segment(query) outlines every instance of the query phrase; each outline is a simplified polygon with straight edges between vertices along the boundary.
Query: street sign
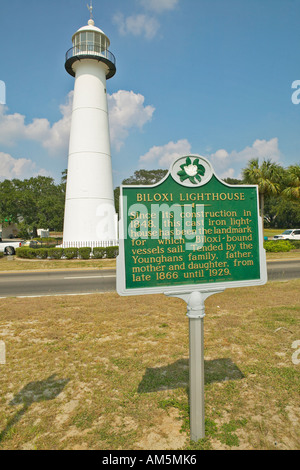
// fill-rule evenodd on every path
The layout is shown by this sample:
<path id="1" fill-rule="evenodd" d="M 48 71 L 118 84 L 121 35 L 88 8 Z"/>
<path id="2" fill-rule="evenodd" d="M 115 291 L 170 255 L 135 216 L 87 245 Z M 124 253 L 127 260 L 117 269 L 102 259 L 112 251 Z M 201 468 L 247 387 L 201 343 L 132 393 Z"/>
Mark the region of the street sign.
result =
<path id="1" fill-rule="evenodd" d="M 218 289 L 264 284 L 267 279 L 266 263 L 261 223 L 258 204 L 258 191 L 256 186 L 242 185 L 229 185 L 222 181 L 215 175 L 209 162 L 202 157 L 196 156 L 180 157 L 172 166 L 166 177 L 160 182 L 152 186 L 121 186 L 120 252 L 117 262 L 117 290 L 120 295 L 140 295 L 145 294 L 178 292 Z"/>

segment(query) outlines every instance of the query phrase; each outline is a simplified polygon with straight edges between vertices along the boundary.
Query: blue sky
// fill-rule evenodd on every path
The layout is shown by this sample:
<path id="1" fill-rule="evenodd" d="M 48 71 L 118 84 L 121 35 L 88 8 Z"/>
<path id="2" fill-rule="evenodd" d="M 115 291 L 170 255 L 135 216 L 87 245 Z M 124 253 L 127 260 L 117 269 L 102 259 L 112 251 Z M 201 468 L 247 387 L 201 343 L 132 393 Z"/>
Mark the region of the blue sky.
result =
<path id="1" fill-rule="evenodd" d="M 110 49 L 117 59 L 117 73 L 107 84 L 110 114 L 113 172 L 115 186 L 138 169 L 168 168 L 174 158 L 190 153 L 199 154 L 209 159 L 219 177 L 238 177 L 250 158 L 269 158 L 286 166 L 300 162 L 300 84 L 300 0 L 93 0 L 95 24 L 107 34 L 111 42 Z M 39 174 L 52 176 L 59 183 L 62 171 L 67 167 L 68 145 L 74 79 L 65 72 L 64 65 L 65 52 L 70 48 L 73 33 L 88 22 L 87 0 L 0 0 L 0 80 L 6 83 L 6 106 L 0 104 L 0 180 L 7 178 L 25 178 Z"/>

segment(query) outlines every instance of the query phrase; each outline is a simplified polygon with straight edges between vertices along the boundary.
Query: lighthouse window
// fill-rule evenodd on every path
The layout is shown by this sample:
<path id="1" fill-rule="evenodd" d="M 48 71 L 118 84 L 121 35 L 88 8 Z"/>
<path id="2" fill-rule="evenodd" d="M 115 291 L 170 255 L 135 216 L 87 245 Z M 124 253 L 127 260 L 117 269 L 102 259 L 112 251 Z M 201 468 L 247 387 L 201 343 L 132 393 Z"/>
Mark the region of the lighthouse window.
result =
<path id="1" fill-rule="evenodd" d="M 84 32 L 85 33 L 81 33 L 80 36 L 80 42 L 82 43 L 86 43 L 86 33 Z"/>
<path id="2" fill-rule="evenodd" d="M 100 52 L 101 38 L 100 34 L 95 33 L 95 52 L 99 53 Z"/>
<path id="3" fill-rule="evenodd" d="M 86 51 L 92 52 L 99 53 L 106 56 L 107 47 L 108 49 L 109 42 L 106 37 L 106 36 L 96 32 L 87 31 L 81 32 L 75 35 L 73 39 L 73 45 L 76 53 L 81 52 L 88 52 Z"/>
<path id="4" fill-rule="evenodd" d="M 88 32 L 87 35 L 87 43 L 90 47 L 91 46 L 94 44 L 94 33 L 90 32 Z"/>

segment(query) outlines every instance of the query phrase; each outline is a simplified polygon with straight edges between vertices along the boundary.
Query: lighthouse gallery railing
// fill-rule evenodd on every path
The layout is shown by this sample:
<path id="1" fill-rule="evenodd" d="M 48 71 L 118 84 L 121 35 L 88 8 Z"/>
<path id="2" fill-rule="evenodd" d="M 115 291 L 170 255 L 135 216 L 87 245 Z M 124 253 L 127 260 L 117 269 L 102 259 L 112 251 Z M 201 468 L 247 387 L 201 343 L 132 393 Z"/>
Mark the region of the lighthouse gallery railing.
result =
<path id="1" fill-rule="evenodd" d="M 67 62 L 70 58 L 78 56 L 83 55 L 99 56 L 104 58 L 116 65 L 116 61 L 115 57 L 109 50 L 102 48 L 102 47 L 95 44 L 85 43 L 81 43 L 69 49 L 66 54 L 66 60 Z"/>

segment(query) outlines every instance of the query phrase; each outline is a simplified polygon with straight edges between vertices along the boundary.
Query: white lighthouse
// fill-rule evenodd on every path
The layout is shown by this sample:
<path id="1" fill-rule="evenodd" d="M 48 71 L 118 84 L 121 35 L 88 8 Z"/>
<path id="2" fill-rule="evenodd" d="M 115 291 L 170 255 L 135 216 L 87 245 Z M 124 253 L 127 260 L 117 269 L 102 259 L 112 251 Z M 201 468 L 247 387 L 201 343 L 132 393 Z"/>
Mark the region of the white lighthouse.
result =
<path id="1" fill-rule="evenodd" d="M 115 244 L 117 239 L 116 217 L 115 213 L 108 114 L 106 80 L 114 76 L 116 72 L 116 63 L 114 55 L 109 51 L 110 41 L 103 31 L 95 26 L 92 16 L 87 25 L 79 29 L 72 37 L 73 47 L 67 52 L 65 66 L 67 72 L 75 78 L 74 96 L 70 137 L 64 225 L 63 242 L 64 246 L 74 246 L 85 245 L 90 246 L 101 245 L 103 241 L 107 244 Z"/>

